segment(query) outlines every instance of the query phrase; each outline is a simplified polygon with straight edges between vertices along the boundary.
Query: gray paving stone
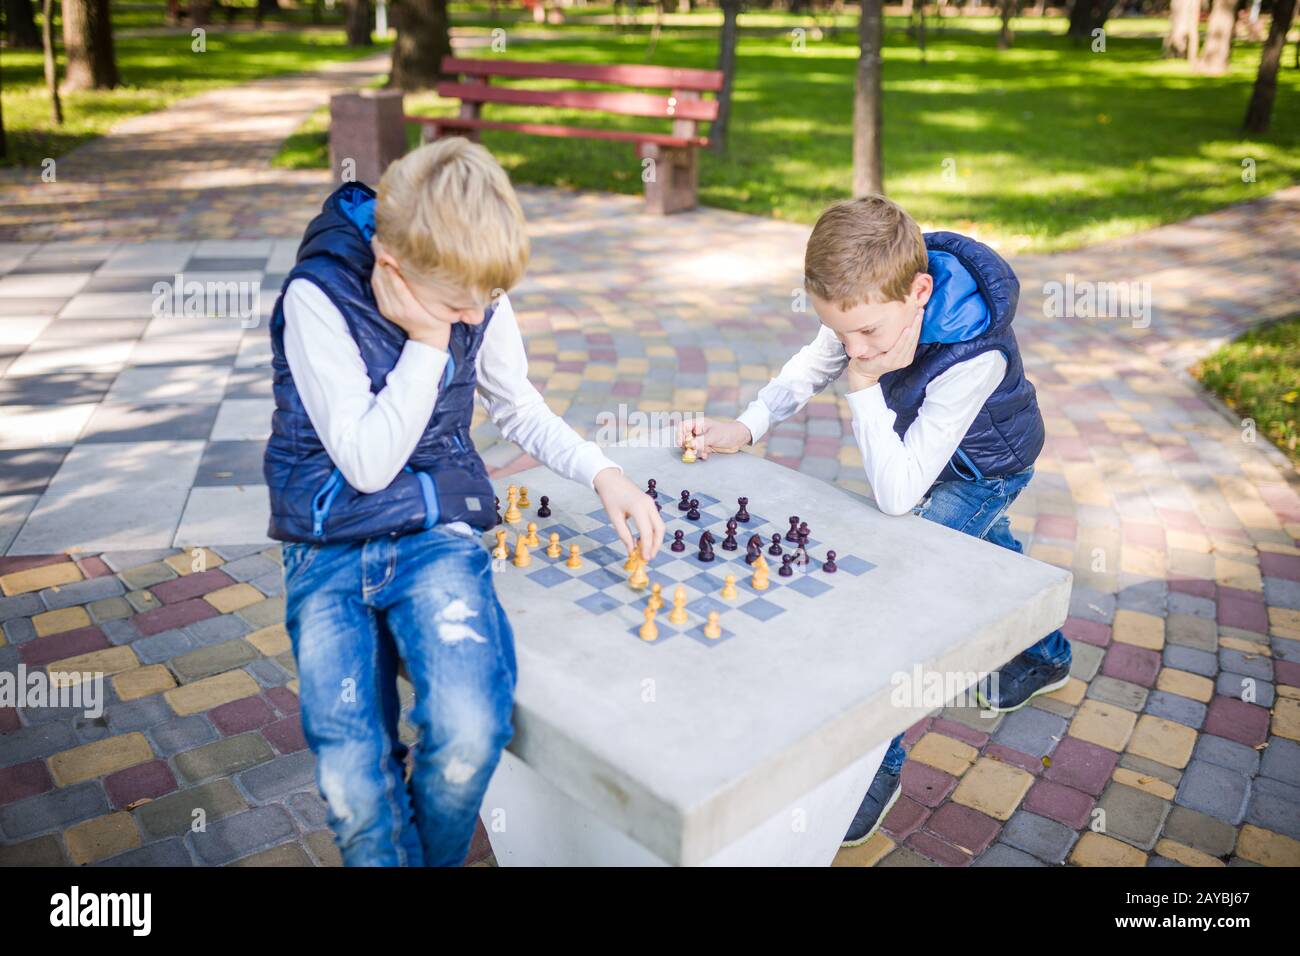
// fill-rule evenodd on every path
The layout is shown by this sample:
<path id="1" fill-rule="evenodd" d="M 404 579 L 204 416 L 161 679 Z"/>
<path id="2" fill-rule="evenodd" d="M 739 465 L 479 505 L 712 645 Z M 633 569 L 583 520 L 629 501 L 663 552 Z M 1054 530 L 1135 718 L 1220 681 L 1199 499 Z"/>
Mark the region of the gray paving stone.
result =
<path id="1" fill-rule="evenodd" d="M 143 664 L 156 664 L 193 650 L 196 645 L 195 640 L 183 630 L 172 629 L 147 637 L 140 638 L 132 644 L 132 649 Z"/>
<path id="2" fill-rule="evenodd" d="M 174 759 L 175 768 L 186 781 L 195 782 L 218 776 L 227 776 L 249 768 L 276 756 L 269 744 L 259 734 L 246 733 L 234 737 L 223 739 L 177 755 Z"/>
<path id="3" fill-rule="evenodd" d="M 168 548 L 114 551 L 104 553 L 99 556 L 113 571 L 120 573 L 123 569 L 133 568 L 161 561 L 176 552 L 176 549 Z"/>
<path id="4" fill-rule="evenodd" d="M 1053 751 L 1068 729 L 1068 721 L 1062 717 L 1034 707 L 1027 707 L 1007 714 L 991 738 L 998 744 L 1038 757 L 1046 756 Z"/>
<path id="5" fill-rule="evenodd" d="M 242 637 L 255 629 L 241 618 L 234 614 L 225 614 L 202 620 L 186 627 L 185 631 L 193 640 L 196 646 L 201 647 L 215 645 Z"/>
<path id="6" fill-rule="evenodd" d="M 126 589 L 116 576 L 106 575 L 46 589 L 40 592 L 40 597 L 47 608 L 51 610 L 60 609 L 122 595 Z"/>
<path id="7" fill-rule="evenodd" d="M 1171 867 L 1184 869 L 1185 865 L 1177 861 L 1156 855 L 1153 855 L 1147 859 L 1147 868 L 1167 868 Z"/>
<path id="8" fill-rule="evenodd" d="M 1182 778 L 1182 772 L 1153 760 L 1130 753 L 1125 753 L 1120 756 L 1119 766 L 1156 779 L 1163 781 L 1176 789 Z"/>
<path id="9" fill-rule="evenodd" d="M 1212 764 L 1230 769 L 1251 778 L 1258 773 L 1260 768 L 1260 753 L 1253 748 L 1232 740 L 1210 734 L 1200 734 L 1197 739 L 1193 752 L 1193 759 L 1202 760 Z"/>
<path id="10" fill-rule="evenodd" d="M 130 619 L 105 620 L 100 627 L 112 644 L 120 646 L 133 643 L 142 636 L 140 631 Z"/>
<path id="11" fill-rule="evenodd" d="M 189 683 L 234 669 L 259 658 L 259 652 L 251 645 L 241 639 L 236 639 L 207 647 L 203 647 L 174 658 L 170 662 L 170 666 L 182 683 Z"/>
<path id="12" fill-rule="evenodd" d="M 162 603 L 148 590 L 141 589 L 131 591 L 127 593 L 126 598 L 129 604 L 138 612 L 143 612 L 161 607 Z"/>
<path id="13" fill-rule="evenodd" d="M 1166 619 L 1166 638 L 1168 643 L 1191 647 L 1201 651 L 1213 652 L 1217 650 L 1218 644 L 1217 626 L 1214 620 L 1183 614 L 1171 614 Z"/>
<path id="14" fill-rule="evenodd" d="M 924 868 L 937 867 L 941 865 L 902 845 L 888 854 L 876 866 L 890 868 L 898 867 L 911 868 L 915 867 Z"/>
<path id="15" fill-rule="evenodd" d="M 61 842 L 56 835 L 52 834 L 21 842 L 6 844 L 0 841 L 0 868 L 68 866 L 68 862 Z"/>
<path id="16" fill-rule="evenodd" d="M 14 646 L 36 639 L 36 630 L 29 617 L 17 617 L 6 621 L 1 626 L 7 643 Z"/>
<path id="17" fill-rule="evenodd" d="M 79 744 L 68 719 L 31 724 L 3 735 L 3 744 L 0 748 L 0 766 L 9 766 L 35 759 L 45 758 Z M 23 708 L 23 717 L 29 721 L 53 709 L 43 708 Z M 64 708 L 64 716 L 70 717 L 74 711 Z"/>
<path id="18" fill-rule="evenodd" d="M 1153 848 L 1172 804 L 1154 795 L 1120 783 L 1110 783 L 1103 793 L 1098 806 L 1105 811 L 1105 833 L 1145 850 Z"/>
<path id="19" fill-rule="evenodd" d="M 1169 720 L 1198 729 L 1204 722 L 1207 712 L 1207 706 L 1200 702 L 1178 695 L 1162 691 L 1151 691 L 1146 701 L 1145 712 Z"/>
<path id="20" fill-rule="evenodd" d="M 1300 609 L 1300 582 L 1266 576 L 1263 580 L 1265 599 L 1267 604 L 1277 607 L 1293 609 Z"/>
<path id="21" fill-rule="evenodd" d="M 120 596 L 114 596 L 91 602 L 87 606 L 87 610 L 93 622 L 101 625 L 107 622 L 122 620 L 133 616 L 136 612 L 125 598 Z"/>
<path id="22" fill-rule="evenodd" d="M 220 779 L 204 785 L 181 790 L 141 805 L 133 813 L 143 833 L 150 838 L 177 836 L 191 831 L 195 825 L 206 817 L 206 825 L 210 828 L 214 821 L 246 809 L 247 804 L 230 779 Z M 195 814 L 197 810 L 203 810 L 203 815 Z"/>
<path id="23" fill-rule="evenodd" d="M 1270 641 L 1275 658 L 1294 663 L 1300 662 L 1300 641 L 1279 637 L 1270 637 Z"/>
<path id="24" fill-rule="evenodd" d="M 182 839 L 174 838 L 160 841 L 125 852 L 93 864 L 98 867 L 191 867 L 196 865 Z"/>
<path id="25" fill-rule="evenodd" d="M 1246 820 L 1265 829 L 1300 840 L 1300 788 L 1268 777 L 1259 777 L 1254 781 Z"/>
<path id="26" fill-rule="evenodd" d="M 1012 815 L 1000 835 L 1000 840 L 1048 863 L 1060 863 L 1065 859 L 1077 838 L 1077 832 L 1058 822 L 1020 809 Z"/>
<path id="27" fill-rule="evenodd" d="M 159 694 L 134 700 L 115 703 L 107 709 L 106 715 L 109 728 L 114 735 L 135 731 L 142 731 L 168 720 L 174 714 Z"/>
<path id="28" fill-rule="evenodd" d="M 279 573 L 280 569 L 278 565 L 260 553 L 255 553 L 228 562 L 221 566 L 221 570 L 236 581 L 247 582 L 270 572 Z"/>
<path id="29" fill-rule="evenodd" d="M 292 679 L 292 675 L 273 660 L 261 659 L 243 668 L 252 675 L 261 686 L 269 688 L 282 686 Z"/>
<path id="30" fill-rule="evenodd" d="M 1139 685 L 1102 675 L 1098 675 L 1090 682 L 1085 697 L 1112 704 L 1126 710 L 1139 712 L 1143 709 L 1149 693 L 1147 689 Z"/>
<path id="31" fill-rule="evenodd" d="M 284 583 L 282 569 L 277 565 L 276 570 L 252 579 L 249 583 L 251 584 L 268 597 L 279 597 L 284 595 Z"/>
<path id="32" fill-rule="evenodd" d="M 1216 616 L 1216 603 L 1209 599 L 1181 592 L 1171 592 L 1168 597 L 1167 605 L 1170 614 L 1182 614 L 1209 620 L 1214 620 Z"/>
<path id="33" fill-rule="evenodd" d="M 56 789 L 0 808 L 0 830 L 11 840 L 21 839 L 56 829 L 62 829 L 76 823 L 109 812 L 109 805 L 102 787 L 96 780 L 68 787 Z"/>
<path id="34" fill-rule="evenodd" d="M 203 865 L 221 865 L 275 844 L 296 837 L 298 832 L 291 816 L 284 807 L 273 805 L 248 810 L 214 822 L 209 822 L 206 832 L 194 833 L 190 837 L 196 855 Z"/>
<path id="35" fill-rule="evenodd" d="M 1261 864 L 1239 858 L 1234 856 L 1229 860 L 1228 865 L 1230 867 L 1251 867 L 1256 868 L 1261 866 Z"/>
<path id="36" fill-rule="evenodd" d="M 283 802 L 289 807 L 306 830 L 317 830 L 328 826 L 328 807 L 315 788 L 314 783 L 311 790 L 299 792 L 291 795 Z"/>
<path id="37" fill-rule="evenodd" d="M 1047 865 L 1023 851 L 1000 842 L 995 843 L 978 858 L 971 866 L 975 867 L 1042 867 Z"/>
<path id="38" fill-rule="evenodd" d="M 1218 659 L 1216 654 L 1189 647 L 1177 645 L 1166 645 L 1163 654 L 1163 662 L 1165 666 L 1187 671 L 1207 677 L 1214 677 L 1218 670 Z"/>
<path id="39" fill-rule="evenodd" d="M 181 752 L 194 749 L 217 739 L 219 735 L 208 720 L 200 714 L 183 717 L 175 717 L 151 727 L 148 734 L 152 741 L 155 750 L 160 756 L 169 757 Z"/>
<path id="40" fill-rule="evenodd" d="M 1248 692 L 1254 696 L 1250 702 L 1271 709 L 1275 698 L 1275 689 L 1271 682 L 1237 673 L 1221 672 L 1216 679 L 1216 694 L 1240 700 L 1244 699 L 1243 695 Z"/>
<path id="41" fill-rule="evenodd" d="M 1167 583 L 1163 580 L 1148 579 L 1122 586 L 1117 596 L 1117 608 L 1138 611 L 1162 617 L 1166 614 L 1166 602 L 1168 591 Z"/>
<path id="42" fill-rule="evenodd" d="M 285 603 L 283 598 L 268 598 L 268 599 L 242 609 L 237 613 L 255 629 L 284 622 L 284 615 Z"/>
<path id="43" fill-rule="evenodd" d="M 1070 675 L 1084 682 L 1089 682 L 1096 676 L 1105 653 L 1105 649 L 1080 641 L 1071 642 L 1072 659 L 1070 669 Z"/>
<path id="44" fill-rule="evenodd" d="M 233 561 L 259 552 L 265 548 L 265 544 L 258 545 L 213 546 L 212 550 L 226 561 Z"/>
<path id="45" fill-rule="evenodd" d="M 1175 797 L 1175 803 L 1190 808 L 1233 824 L 1239 824 L 1244 816 L 1250 792 L 1250 781 L 1238 772 L 1194 758 L 1187 768 Z"/>
<path id="46" fill-rule="evenodd" d="M 309 749 L 280 757 L 239 774 L 236 779 L 240 786 L 258 803 L 266 803 L 309 786 L 313 786 L 315 782 L 315 759 Z"/>
<path id="47" fill-rule="evenodd" d="M 1230 648 L 1220 648 L 1219 653 L 1220 669 L 1236 674 L 1252 677 L 1258 680 L 1271 682 L 1273 678 L 1273 667 L 1272 662 L 1267 656 L 1250 654 Z"/>
<path id="48" fill-rule="evenodd" d="M 15 618 L 24 617 L 29 617 L 44 610 L 44 605 L 37 593 L 31 592 L 9 597 L 0 597 L 0 622 L 5 622 Z"/>
<path id="49" fill-rule="evenodd" d="M 1218 858 L 1226 857 L 1235 846 L 1238 833 L 1237 829 L 1223 821 L 1185 807 L 1175 805 L 1166 820 L 1163 836 Z"/>
<path id="50" fill-rule="evenodd" d="M 1282 737 L 1272 736 L 1262 754 L 1259 772 L 1263 776 L 1278 780 L 1296 786 L 1300 786 L 1300 743 Z"/>
<path id="51" fill-rule="evenodd" d="M 18 708 L 27 726 L 34 726 L 39 724 L 66 723 L 70 728 L 75 719 L 83 714 L 83 708 L 73 707 L 28 706 Z"/>
<path id="52" fill-rule="evenodd" d="M 133 591 L 145 590 L 153 586 L 179 577 L 175 570 L 161 561 L 158 561 L 131 568 L 119 572 L 122 581 Z"/>
<path id="53" fill-rule="evenodd" d="M 77 736 L 79 743 L 91 743 L 105 738 L 111 735 L 106 714 L 95 717 L 88 717 L 78 714 L 71 719 L 74 732 Z"/>
<path id="54" fill-rule="evenodd" d="M 1076 584 L 1072 591 L 1070 605 L 1070 616 L 1107 624 L 1112 623 L 1116 606 L 1116 599 L 1114 595 L 1105 593 L 1086 587 L 1082 587 Z"/>

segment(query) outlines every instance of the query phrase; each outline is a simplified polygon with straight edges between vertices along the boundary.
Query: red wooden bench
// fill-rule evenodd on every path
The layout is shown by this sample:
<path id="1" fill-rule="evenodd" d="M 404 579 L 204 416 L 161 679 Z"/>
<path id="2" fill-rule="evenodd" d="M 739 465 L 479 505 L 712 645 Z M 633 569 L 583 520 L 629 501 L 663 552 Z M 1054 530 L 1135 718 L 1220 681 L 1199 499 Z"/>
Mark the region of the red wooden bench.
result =
<path id="1" fill-rule="evenodd" d="M 642 161 L 647 207 L 652 213 L 667 214 L 695 207 L 698 187 L 697 149 L 708 145 L 709 139 L 697 131 L 697 124 L 717 119 L 718 100 L 702 98 L 704 93 L 716 93 L 722 87 L 722 74 L 717 71 L 634 65 L 599 65 L 446 58 L 441 62 L 444 75 L 459 75 L 462 79 L 437 85 L 438 95 L 461 100 L 458 117 L 405 117 L 406 121 L 422 125 L 425 142 L 446 135 L 462 135 L 477 141 L 479 130 L 509 130 L 527 134 L 568 138 L 588 138 L 632 143 Z M 671 120 L 668 132 L 656 132 L 490 120 L 482 117 L 482 107 L 488 103 L 561 108 Z M 491 84 L 492 79 L 533 79 L 537 78 L 566 80 L 669 91 L 662 93 L 573 89 L 539 90 Z"/>

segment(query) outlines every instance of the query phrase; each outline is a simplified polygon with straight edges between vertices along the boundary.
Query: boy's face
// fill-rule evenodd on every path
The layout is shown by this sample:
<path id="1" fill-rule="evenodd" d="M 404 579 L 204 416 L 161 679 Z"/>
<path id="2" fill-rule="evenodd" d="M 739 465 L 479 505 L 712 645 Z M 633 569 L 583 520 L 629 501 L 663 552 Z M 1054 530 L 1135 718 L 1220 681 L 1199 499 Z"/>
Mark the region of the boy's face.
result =
<path id="1" fill-rule="evenodd" d="M 403 268 L 399 261 L 375 237 L 372 241 L 372 248 L 376 255 L 375 270 L 386 270 L 390 278 L 401 282 L 418 305 L 436 319 L 449 324 L 460 322 L 475 326 L 483 321 L 488 302 L 479 295 L 456 286 Z"/>
<path id="2" fill-rule="evenodd" d="M 843 345 L 849 358 L 856 360 L 870 360 L 889 350 L 896 343 L 911 321 L 924 307 L 929 300 L 933 289 L 933 278 L 927 273 L 919 273 L 914 277 L 909 293 L 904 299 L 890 302 L 865 302 L 844 310 L 837 304 L 810 293 L 810 298 L 821 323 L 832 330 Z"/>

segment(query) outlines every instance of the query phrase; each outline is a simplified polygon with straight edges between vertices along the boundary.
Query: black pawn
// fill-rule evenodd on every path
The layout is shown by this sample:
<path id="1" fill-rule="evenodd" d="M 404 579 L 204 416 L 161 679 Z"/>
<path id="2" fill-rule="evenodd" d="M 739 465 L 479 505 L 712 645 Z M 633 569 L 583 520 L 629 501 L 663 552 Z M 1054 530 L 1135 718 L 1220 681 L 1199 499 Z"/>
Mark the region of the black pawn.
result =
<path id="1" fill-rule="evenodd" d="M 798 529 L 799 535 L 806 539 L 810 536 L 810 529 L 807 522 L 800 522 Z"/>
<path id="2" fill-rule="evenodd" d="M 747 506 L 750 500 L 746 497 L 739 497 L 738 502 L 739 508 L 735 516 L 735 520 L 740 523 L 748 523 L 750 520 L 750 516 L 747 510 Z"/>
<path id="3" fill-rule="evenodd" d="M 496 522 L 498 524 L 502 523 L 502 518 L 499 506 L 499 497 L 494 497 L 494 503 Z"/>
<path id="4" fill-rule="evenodd" d="M 785 539 L 792 542 L 797 542 L 798 538 L 798 527 L 800 520 L 798 516 L 790 516 L 788 519 L 790 526 L 785 535 Z"/>
<path id="5" fill-rule="evenodd" d="M 836 552 L 832 550 L 827 550 L 827 559 L 823 565 L 823 571 L 827 573 L 833 573 L 837 571 L 837 566 L 835 562 Z"/>
<path id="6" fill-rule="evenodd" d="M 793 575 L 793 571 L 791 567 L 793 556 L 789 554 L 787 554 L 782 557 L 782 564 L 778 571 L 779 576 L 789 577 Z"/>
<path id="7" fill-rule="evenodd" d="M 679 511 L 687 511 L 690 507 L 690 494 L 688 490 L 683 490 L 681 493 L 681 498 L 677 506 Z"/>
<path id="8" fill-rule="evenodd" d="M 689 510 L 687 511 L 686 518 L 690 520 L 698 520 L 701 518 L 701 514 L 699 510 L 699 503 L 698 499 L 691 499 L 689 502 Z"/>
<path id="9" fill-rule="evenodd" d="M 783 550 L 781 546 L 781 537 L 780 533 L 773 533 L 771 540 L 771 545 L 768 549 L 768 553 L 775 556 L 781 555 Z"/>
<path id="10" fill-rule="evenodd" d="M 674 539 L 669 549 L 675 552 L 681 552 L 685 550 L 685 544 L 683 540 L 684 536 L 684 532 L 680 530 L 674 531 Z"/>
<path id="11" fill-rule="evenodd" d="M 657 484 L 655 479 L 649 479 L 647 483 L 647 494 L 653 499 L 657 499 L 658 495 L 657 488 Z"/>
<path id="12" fill-rule="evenodd" d="M 543 518 L 550 517 L 552 513 L 549 507 L 549 496 L 541 496 L 540 500 L 540 504 L 536 512 L 537 516 Z"/>
<path id="13" fill-rule="evenodd" d="M 732 551 L 737 550 L 738 546 L 736 535 L 737 526 L 735 520 L 730 520 L 727 524 L 727 532 L 721 544 L 722 549 Z"/>

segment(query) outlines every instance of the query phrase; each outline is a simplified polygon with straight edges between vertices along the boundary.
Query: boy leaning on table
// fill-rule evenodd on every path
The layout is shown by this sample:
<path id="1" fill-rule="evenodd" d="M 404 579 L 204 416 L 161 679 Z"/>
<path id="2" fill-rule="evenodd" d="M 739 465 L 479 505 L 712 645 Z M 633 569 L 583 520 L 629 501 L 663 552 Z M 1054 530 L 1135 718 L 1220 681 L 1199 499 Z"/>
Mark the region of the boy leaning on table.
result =
<path id="1" fill-rule="evenodd" d="M 842 374 L 846 374 L 853 430 L 879 508 L 889 515 L 914 514 L 1018 552 L 1022 549 L 1011 533 L 1007 509 L 1030 480 L 1044 440 L 1044 424 L 1011 328 L 1020 286 L 1010 266 L 988 246 L 950 231 L 924 234 L 895 202 L 875 196 L 832 205 L 819 219 L 805 249 L 805 287 L 822 324 L 814 340 L 793 356 L 736 421 L 688 420 L 680 427 L 679 440 L 691 439 L 701 459 L 713 452 L 731 452 L 760 439 L 774 423 L 788 418 Z M 1069 643 L 1058 629 L 1002 667 L 996 681 L 984 680 L 976 691 L 981 704 L 998 712 L 1010 711 L 1067 684 L 1071 660 Z M 901 793 L 900 776 L 905 756 L 901 734 L 892 741 L 842 844 L 857 846 L 873 835 Z"/>
<path id="2" fill-rule="evenodd" d="M 345 184 L 331 195 L 306 232 L 271 321 L 275 407 L 264 467 L 271 500 L 270 536 L 283 543 L 287 626 L 299 672 L 302 719 L 334 834 L 345 865 L 459 865 L 467 855 L 481 801 L 503 747 L 509 742 L 516 669 L 512 630 L 494 590 L 490 561 L 479 535 L 497 523 L 492 484 L 469 434 L 476 392 L 504 436 L 558 473 L 594 487 L 626 548 L 634 547 L 627 520 L 635 520 L 646 561 L 655 555 L 664 530 L 653 501 L 591 442 L 585 441 L 547 407 L 528 379 L 523 339 L 506 294 L 522 275 L 529 254 L 523 215 L 505 172 L 482 147 L 454 137 L 418 149 L 388 167 L 376 192 L 358 183 Z M 402 661 L 416 692 L 411 718 L 419 733 L 409 785 L 403 773 L 407 749 L 398 738 L 397 661 Z"/>

